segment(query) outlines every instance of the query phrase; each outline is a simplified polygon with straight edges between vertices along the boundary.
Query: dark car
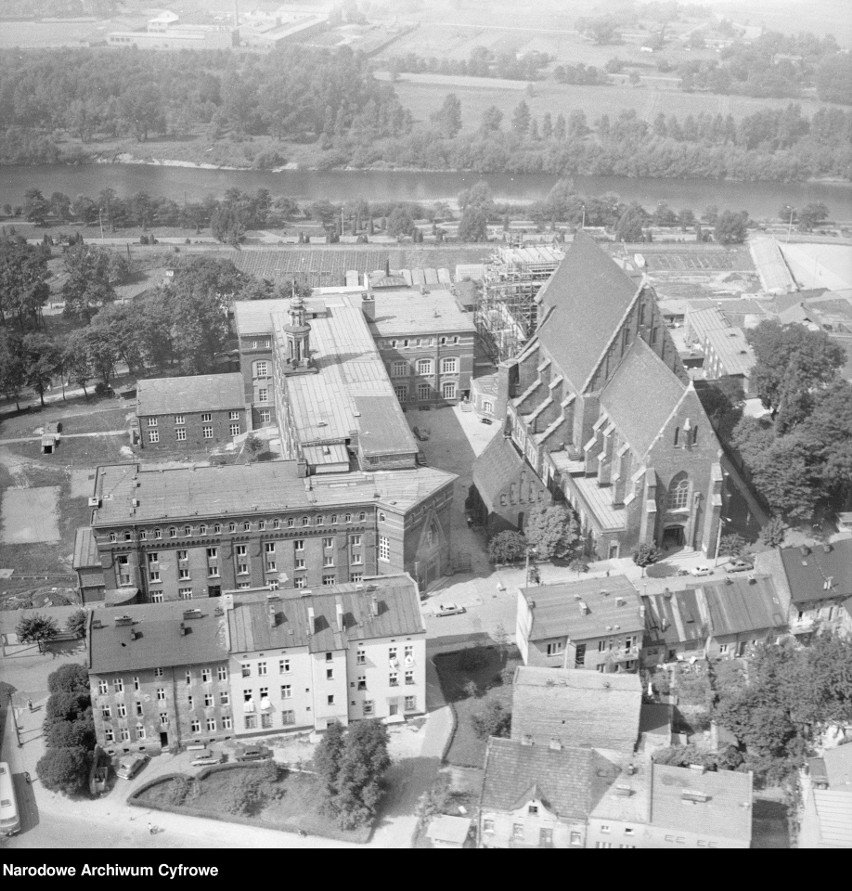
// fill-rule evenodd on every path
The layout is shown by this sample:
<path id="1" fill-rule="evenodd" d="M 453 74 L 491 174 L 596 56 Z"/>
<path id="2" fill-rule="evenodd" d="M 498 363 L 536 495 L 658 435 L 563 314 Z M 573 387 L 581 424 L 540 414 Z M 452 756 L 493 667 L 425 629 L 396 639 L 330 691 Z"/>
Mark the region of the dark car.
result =
<path id="1" fill-rule="evenodd" d="M 753 564 L 745 560 L 744 560 L 738 558 L 733 560 L 724 568 L 727 573 L 735 573 L 751 571 L 754 569 Z"/>
<path id="2" fill-rule="evenodd" d="M 258 746 L 252 746 L 244 749 L 236 754 L 235 760 L 240 762 L 264 760 L 272 757 L 272 751 L 266 747 Z"/>

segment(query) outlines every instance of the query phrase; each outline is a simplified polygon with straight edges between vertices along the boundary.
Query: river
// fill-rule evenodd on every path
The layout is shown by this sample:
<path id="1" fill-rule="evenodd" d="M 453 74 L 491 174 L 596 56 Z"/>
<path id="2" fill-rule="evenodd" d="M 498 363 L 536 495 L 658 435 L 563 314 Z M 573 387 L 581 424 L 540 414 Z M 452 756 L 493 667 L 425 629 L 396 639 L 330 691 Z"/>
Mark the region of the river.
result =
<path id="1" fill-rule="evenodd" d="M 0 168 L 0 204 L 21 205 L 27 188 L 37 187 L 46 197 L 57 190 L 75 198 L 79 194 L 93 196 L 108 186 L 124 197 L 143 190 L 153 196 L 168 196 L 177 201 L 198 201 L 211 194 L 219 198 L 231 186 L 250 193 L 264 187 L 274 195 L 306 200 L 325 198 L 335 201 L 362 199 L 373 201 L 416 201 L 455 200 L 460 191 L 483 179 L 488 182 L 496 199 L 523 202 L 544 198 L 558 178 L 541 174 L 508 175 L 443 172 L 336 170 L 332 171 L 286 170 L 278 172 L 250 170 L 228 170 L 137 164 L 90 164 L 80 165 L 7 166 Z M 852 183 L 743 183 L 672 179 L 575 176 L 573 180 L 577 192 L 591 197 L 615 192 L 623 202 L 637 201 L 650 210 L 663 201 L 676 210 L 691 209 L 699 213 L 712 204 L 721 209 L 747 210 L 753 218 L 774 218 L 785 203 L 800 208 L 811 201 L 824 201 L 834 220 L 852 220 Z"/>

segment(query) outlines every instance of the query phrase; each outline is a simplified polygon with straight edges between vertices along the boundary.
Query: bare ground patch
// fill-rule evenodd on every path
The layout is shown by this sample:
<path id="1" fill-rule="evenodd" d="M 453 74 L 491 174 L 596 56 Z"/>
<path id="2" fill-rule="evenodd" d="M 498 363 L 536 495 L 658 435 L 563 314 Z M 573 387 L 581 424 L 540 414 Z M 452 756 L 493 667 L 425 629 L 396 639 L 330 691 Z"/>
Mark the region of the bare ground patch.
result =
<path id="1" fill-rule="evenodd" d="M 58 521 L 58 502 L 60 491 L 59 485 L 33 488 L 7 488 L 2 497 L 2 540 L 4 544 L 16 544 L 54 542 L 61 540 Z"/>

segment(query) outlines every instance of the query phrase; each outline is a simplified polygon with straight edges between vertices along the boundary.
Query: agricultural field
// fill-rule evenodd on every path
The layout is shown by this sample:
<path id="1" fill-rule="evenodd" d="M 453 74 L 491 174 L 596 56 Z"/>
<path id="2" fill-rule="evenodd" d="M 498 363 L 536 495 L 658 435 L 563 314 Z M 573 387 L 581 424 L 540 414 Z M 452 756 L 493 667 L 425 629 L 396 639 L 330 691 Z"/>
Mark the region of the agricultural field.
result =
<path id="1" fill-rule="evenodd" d="M 515 89 L 506 90 L 498 85 L 503 82 L 486 79 L 456 78 L 444 76 L 417 75 L 418 82 L 414 82 L 411 75 L 402 74 L 394 86 L 402 104 L 409 109 L 416 121 L 425 122 L 439 109 L 447 93 L 454 92 L 460 101 L 465 130 L 478 129 L 485 109 L 493 105 L 503 112 L 505 121 L 510 120 L 514 109 L 523 98 L 527 102 L 533 116 L 540 118 L 548 111 L 554 118 L 561 113 L 566 115 L 575 110 L 583 110 L 591 124 L 604 113 L 613 118 L 623 111 L 635 110 L 640 117 L 650 122 L 660 112 L 683 119 L 687 116 L 701 113 L 731 115 L 736 119 L 770 108 L 786 108 L 792 99 L 762 99 L 740 96 L 693 93 L 644 87 L 571 85 L 548 82 L 534 85 L 534 95 L 529 96 Z M 805 116 L 811 116 L 823 105 L 815 100 L 796 100 Z M 475 80 L 478 84 L 473 87 L 463 84 Z"/>

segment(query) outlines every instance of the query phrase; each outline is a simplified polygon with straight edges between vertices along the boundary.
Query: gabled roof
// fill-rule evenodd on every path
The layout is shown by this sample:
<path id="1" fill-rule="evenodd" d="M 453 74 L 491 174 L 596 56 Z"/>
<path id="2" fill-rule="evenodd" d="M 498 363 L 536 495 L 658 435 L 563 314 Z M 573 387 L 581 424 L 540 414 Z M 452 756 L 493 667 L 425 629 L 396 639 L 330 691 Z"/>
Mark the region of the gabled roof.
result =
<path id="1" fill-rule="evenodd" d="M 638 457 L 644 457 L 664 428 L 671 415 L 685 395 L 690 386 L 681 381 L 641 338 L 637 338 L 631 345 L 615 372 L 602 391 L 600 399 L 601 405 L 615 424 L 619 433 L 629 444 Z"/>
<path id="2" fill-rule="evenodd" d="M 547 746 L 554 740 L 564 746 L 590 746 L 632 752 L 638 739 L 642 691 L 640 677 L 635 674 L 602 674 L 587 670 L 521 666 L 516 669 L 513 684 L 512 719 L 512 739 L 519 740 L 530 737 L 535 745 Z"/>
<path id="3" fill-rule="evenodd" d="M 137 386 L 137 416 L 152 416 L 166 414 L 186 414 L 195 412 L 237 409 L 245 409 L 244 383 L 241 373 L 214 374 L 169 378 L 139 379 Z"/>
<path id="4" fill-rule="evenodd" d="M 216 615 L 221 609 L 217 601 L 201 602 L 200 608 L 187 610 L 187 601 L 117 607 L 98 611 L 89 630 L 90 666 L 91 673 L 99 674 L 219 662 L 228 659 L 227 639 L 224 614 Z M 124 616 L 130 617 L 132 623 L 115 625 L 115 619 Z M 184 618 L 187 613 L 193 614 L 193 618 Z M 102 623 L 102 627 L 96 626 L 97 619 Z M 187 633 L 180 633 L 182 624 Z"/>
<path id="5" fill-rule="evenodd" d="M 232 653 L 253 652 L 285 647 L 307 646 L 312 653 L 345 649 L 349 642 L 425 633 L 416 584 L 408 575 L 372 579 L 363 584 L 349 583 L 326 587 L 311 596 L 277 597 L 269 594 L 233 595 L 233 609 L 227 611 Z M 337 606 L 341 607 L 344 630 L 340 631 Z M 270 613 L 274 613 L 276 624 L 272 624 Z M 374 599 L 376 608 L 376 616 L 371 608 Z M 313 622 L 308 609 L 313 609 Z"/>
<path id="6" fill-rule="evenodd" d="M 536 336 L 571 383 L 575 392 L 580 392 L 599 360 L 639 289 L 616 263 L 586 234 L 578 231 L 564 259 L 537 295 L 542 317 Z"/>
<path id="7" fill-rule="evenodd" d="M 717 637 L 785 626 L 785 613 L 771 576 L 755 576 L 753 580 L 741 578 L 729 578 L 724 581 L 702 583 L 701 587 L 709 615 L 713 635 Z"/>
<path id="8" fill-rule="evenodd" d="M 703 642 L 706 636 L 705 618 L 703 617 L 695 589 L 643 596 L 646 607 L 646 647 L 673 647 L 691 642 Z"/>
<path id="9" fill-rule="evenodd" d="M 812 548 L 793 547 L 780 549 L 781 558 L 791 593 L 793 603 L 798 604 L 852 596 L 852 539 L 842 539 L 827 545 L 817 545 Z"/>
<path id="10" fill-rule="evenodd" d="M 508 486 L 519 481 L 520 475 L 528 466 L 507 437 L 497 433 L 473 463 L 472 480 L 486 506 L 492 511 L 496 509 L 499 503 L 499 495 L 505 492 Z M 531 472 L 526 476 L 539 490 L 544 488 L 537 476 Z"/>
<path id="11" fill-rule="evenodd" d="M 640 613 L 639 594 L 626 576 L 618 575 L 607 578 L 580 579 L 574 581 L 546 584 L 521 589 L 521 593 L 526 600 L 532 613 L 532 622 L 528 639 L 535 641 L 568 636 L 575 642 L 593 638 L 640 632 L 644 629 L 644 621 Z"/>
<path id="12" fill-rule="evenodd" d="M 602 793 L 605 783 L 597 778 L 595 767 L 598 756 L 591 748 L 568 748 L 557 750 L 544 746 L 528 745 L 518 741 L 491 737 L 489 741 L 485 760 L 484 777 L 480 806 L 483 811 L 512 811 L 522 806 L 535 788 L 543 805 L 563 819 L 585 820 Z"/>

